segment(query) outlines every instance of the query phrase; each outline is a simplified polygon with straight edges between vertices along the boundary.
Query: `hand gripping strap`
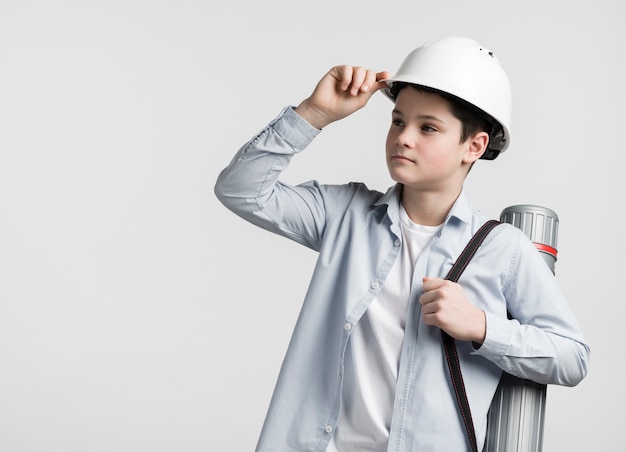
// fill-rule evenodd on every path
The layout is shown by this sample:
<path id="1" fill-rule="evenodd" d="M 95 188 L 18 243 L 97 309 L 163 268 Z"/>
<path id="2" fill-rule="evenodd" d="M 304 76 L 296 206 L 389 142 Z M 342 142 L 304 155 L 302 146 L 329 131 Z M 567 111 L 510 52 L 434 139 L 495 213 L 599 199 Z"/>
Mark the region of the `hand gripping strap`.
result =
<path id="1" fill-rule="evenodd" d="M 455 340 L 443 330 L 441 330 L 445 354 L 450 373 L 452 384 L 462 417 L 467 433 L 472 452 L 478 452 L 476 436 L 470 409 L 461 372 L 458 355 L 455 344 Z M 501 223 L 496 220 L 489 220 L 482 226 L 470 240 L 448 273 L 445 279 L 457 282 L 469 262 L 484 239 L 494 227 Z"/>

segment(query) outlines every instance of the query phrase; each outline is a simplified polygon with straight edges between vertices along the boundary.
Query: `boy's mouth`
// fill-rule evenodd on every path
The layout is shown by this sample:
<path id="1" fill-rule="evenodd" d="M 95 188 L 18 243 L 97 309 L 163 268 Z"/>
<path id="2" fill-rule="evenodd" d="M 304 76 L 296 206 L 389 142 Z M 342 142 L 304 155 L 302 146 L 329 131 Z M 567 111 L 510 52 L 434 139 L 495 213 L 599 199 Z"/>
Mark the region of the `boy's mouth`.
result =
<path id="1" fill-rule="evenodd" d="M 414 161 L 405 156 L 400 154 L 397 154 L 392 156 L 392 160 L 397 161 L 404 161 L 414 163 Z"/>

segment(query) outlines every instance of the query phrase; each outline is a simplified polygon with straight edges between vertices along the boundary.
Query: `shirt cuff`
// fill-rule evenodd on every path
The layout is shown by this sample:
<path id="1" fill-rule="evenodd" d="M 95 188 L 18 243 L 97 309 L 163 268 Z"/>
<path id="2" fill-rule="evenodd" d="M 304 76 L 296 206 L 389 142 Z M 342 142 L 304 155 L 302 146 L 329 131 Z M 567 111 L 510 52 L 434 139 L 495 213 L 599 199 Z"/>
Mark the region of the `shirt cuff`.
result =
<path id="1" fill-rule="evenodd" d="M 270 125 L 277 133 L 297 151 L 300 151 L 306 148 L 321 131 L 313 126 L 298 114 L 294 110 L 293 106 L 289 106 L 284 108 L 281 113 Z"/>
<path id="2" fill-rule="evenodd" d="M 492 313 L 485 311 L 486 321 L 486 334 L 485 339 L 481 347 L 474 351 L 474 353 L 483 356 L 493 362 L 499 362 L 506 354 L 511 335 L 511 323 L 508 319 L 495 315 Z"/>

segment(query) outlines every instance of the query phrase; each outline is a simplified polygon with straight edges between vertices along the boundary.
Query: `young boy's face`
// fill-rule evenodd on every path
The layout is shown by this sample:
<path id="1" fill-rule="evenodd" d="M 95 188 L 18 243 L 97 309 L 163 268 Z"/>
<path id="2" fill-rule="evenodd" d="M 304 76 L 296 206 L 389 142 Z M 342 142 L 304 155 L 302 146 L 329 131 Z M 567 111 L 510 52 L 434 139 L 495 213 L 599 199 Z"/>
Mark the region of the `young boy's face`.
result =
<path id="1" fill-rule="evenodd" d="M 468 157 L 469 140 L 464 143 L 460 143 L 462 124 L 452 113 L 448 102 L 437 94 L 419 91 L 408 85 L 398 93 L 392 115 L 392 123 L 389 130 L 386 143 L 386 156 L 389 172 L 393 180 L 419 190 L 438 190 L 455 189 L 461 184 L 467 173 L 470 162 L 465 163 Z"/>

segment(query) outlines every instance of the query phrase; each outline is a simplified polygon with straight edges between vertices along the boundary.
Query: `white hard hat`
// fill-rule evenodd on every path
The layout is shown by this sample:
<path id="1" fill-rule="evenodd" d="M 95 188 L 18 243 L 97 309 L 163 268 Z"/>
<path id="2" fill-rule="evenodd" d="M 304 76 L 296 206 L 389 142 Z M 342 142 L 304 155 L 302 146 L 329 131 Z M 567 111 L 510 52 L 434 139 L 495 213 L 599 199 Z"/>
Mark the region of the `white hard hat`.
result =
<path id="1" fill-rule="evenodd" d="M 512 96 L 510 82 L 497 57 L 489 50 L 469 38 L 452 36 L 431 41 L 414 50 L 407 56 L 394 76 L 385 80 L 389 87 L 383 91 L 390 99 L 395 100 L 391 87 L 398 82 L 420 85 L 450 94 L 465 101 L 481 110 L 496 121 L 498 125 L 491 135 L 489 147 L 483 158 L 492 159 L 508 148 L 510 141 Z"/>

